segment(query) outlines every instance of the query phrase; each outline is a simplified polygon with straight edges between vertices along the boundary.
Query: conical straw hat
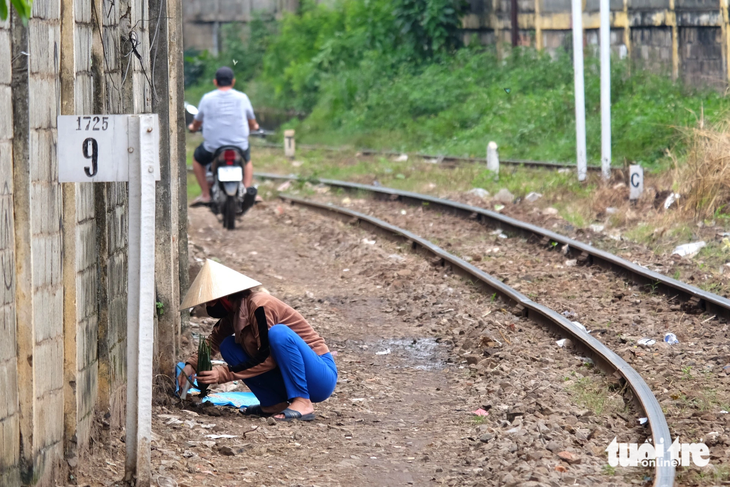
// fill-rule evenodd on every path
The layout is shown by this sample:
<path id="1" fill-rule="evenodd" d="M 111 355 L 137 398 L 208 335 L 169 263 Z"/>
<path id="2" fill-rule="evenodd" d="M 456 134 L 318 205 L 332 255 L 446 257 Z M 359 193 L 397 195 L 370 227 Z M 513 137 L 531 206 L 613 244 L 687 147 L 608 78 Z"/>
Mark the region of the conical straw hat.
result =
<path id="1" fill-rule="evenodd" d="M 187 292 L 181 305 L 181 310 L 187 309 L 207 302 L 261 285 L 261 283 L 212 260 L 206 259 L 205 263 Z"/>

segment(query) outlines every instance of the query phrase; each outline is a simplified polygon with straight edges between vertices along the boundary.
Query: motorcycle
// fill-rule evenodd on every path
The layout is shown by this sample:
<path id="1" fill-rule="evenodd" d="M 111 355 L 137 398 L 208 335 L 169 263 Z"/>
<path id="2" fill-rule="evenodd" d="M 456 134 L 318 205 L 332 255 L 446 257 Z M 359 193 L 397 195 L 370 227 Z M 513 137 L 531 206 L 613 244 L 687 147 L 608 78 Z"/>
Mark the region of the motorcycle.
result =
<path id="1" fill-rule="evenodd" d="M 211 201 L 208 205 L 215 215 L 221 214 L 224 228 L 231 230 L 235 229 L 236 217 L 244 214 L 256 203 L 257 189 L 252 186 L 247 188 L 243 185 L 245 160 L 241 149 L 235 146 L 222 146 L 215 151 L 212 163 L 206 169 L 206 179 L 210 188 Z M 198 111 L 195 106 L 185 102 L 184 106 L 186 121 L 189 125 Z M 259 136 L 265 136 L 265 132 L 261 130 Z M 250 135 L 258 135 L 254 133 Z"/>
<path id="2" fill-rule="evenodd" d="M 232 146 L 223 146 L 214 152 L 214 157 L 206 172 L 206 178 L 210 186 L 211 201 L 209 205 L 214 214 L 221 214 L 224 228 L 231 230 L 235 229 L 236 217 L 244 214 L 254 205 L 258 189 L 252 186 L 246 188 L 243 183 L 245 162 L 242 151 L 238 147 Z"/>

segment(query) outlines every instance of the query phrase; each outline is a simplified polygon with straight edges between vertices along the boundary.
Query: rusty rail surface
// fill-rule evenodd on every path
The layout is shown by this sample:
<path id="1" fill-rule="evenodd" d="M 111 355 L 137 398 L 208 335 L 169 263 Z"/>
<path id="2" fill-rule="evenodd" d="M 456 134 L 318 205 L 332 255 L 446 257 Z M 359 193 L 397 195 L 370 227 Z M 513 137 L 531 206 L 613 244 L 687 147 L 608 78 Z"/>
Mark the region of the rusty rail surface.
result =
<path id="1" fill-rule="evenodd" d="M 637 403 L 644 411 L 648 420 L 654 445 L 661 443 L 668 445 L 672 444 L 669 428 L 661 407 L 643 378 L 627 363 L 618 355 L 592 336 L 575 325 L 562 315 L 547 307 L 533 301 L 526 296 L 464 260 L 447 252 L 424 238 L 371 216 L 348 209 L 329 204 L 316 202 L 281 193 L 280 199 L 295 205 L 301 205 L 329 216 L 334 216 L 351 223 L 355 223 L 371 231 L 410 245 L 413 251 L 435 257 L 440 265 L 449 268 L 458 275 L 475 283 L 490 293 L 495 293 L 506 303 L 512 304 L 515 312 L 539 324 L 571 337 L 575 343 L 578 350 L 593 359 L 594 363 L 605 372 L 618 372 L 624 379 L 630 388 Z M 674 485 L 675 468 L 672 463 L 670 454 L 667 450 L 662 458 L 655 461 L 654 487 L 668 487 Z"/>
<path id="2" fill-rule="evenodd" d="M 547 246 L 553 243 L 568 246 L 569 254 L 576 257 L 579 262 L 587 265 L 595 264 L 628 278 L 641 285 L 650 285 L 654 289 L 669 296 L 675 296 L 691 306 L 730 320 L 730 300 L 724 297 L 698 288 L 651 270 L 593 246 L 523 221 L 489 210 L 427 195 L 378 186 L 373 186 L 320 178 L 319 183 L 354 191 L 365 191 L 387 198 L 421 206 L 427 202 L 429 208 L 436 207 L 442 210 L 468 218 L 475 218 L 481 222 L 488 222 L 501 228 L 505 233 L 527 237 Z M 263 179 L 296 180 L 297 176 L 283 176 L 257 172 L 256 177 Z"/>

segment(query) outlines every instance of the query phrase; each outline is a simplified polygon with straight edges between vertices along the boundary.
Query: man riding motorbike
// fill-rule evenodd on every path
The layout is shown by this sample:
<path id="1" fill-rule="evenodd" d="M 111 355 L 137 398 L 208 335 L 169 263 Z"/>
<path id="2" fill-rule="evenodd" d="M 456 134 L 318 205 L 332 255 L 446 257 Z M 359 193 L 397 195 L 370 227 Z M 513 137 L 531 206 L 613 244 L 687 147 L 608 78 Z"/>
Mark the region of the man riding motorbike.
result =
<path id="1" fill-rule="evenodd" d="M 217 89 L 204 95 L 200 102 L 197 115 L 188 127 L 192 133 L 203 127 L 203 141 L 195 150 L 193 156 L 194 162 L 193 167 L 195 175 L 201 189 L 201 195 L 192 202 L 194 206 L 207 204 L 211 202 L 210 189 L 206 177 L 206 167 L 212 162 L 217 149 L 224 146 L 239 147 L 245 161 L 243 185 L 255 192 L 252 186 L 253 172 L 248 138 L 251 131 L 259 130 L 251 103 L 246 94 L 233 89 L 236 81 L 232 69 L 224 66 L 217 70 L 213 82 Z"/>

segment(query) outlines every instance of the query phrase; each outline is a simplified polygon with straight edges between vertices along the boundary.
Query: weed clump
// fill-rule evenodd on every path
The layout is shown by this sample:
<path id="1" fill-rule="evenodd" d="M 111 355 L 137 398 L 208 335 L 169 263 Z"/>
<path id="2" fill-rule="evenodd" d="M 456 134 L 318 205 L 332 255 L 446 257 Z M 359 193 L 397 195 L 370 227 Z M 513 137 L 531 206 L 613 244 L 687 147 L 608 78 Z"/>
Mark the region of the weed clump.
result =
<path id="1" fill-rule="evenodd" d="M 208 340 L 201 337 L 198 350 L 198 357 L 197 372 L 209 371 L 212 370 L 211 353 L 211 348 L 208 342 Z M 198 384 L 199 389 L 201 398 L 207 395 L 208 384 Z"/>
<path id="2" fill-rule="evenodd" d="M 682 164 L 673 154 L 675 187 L 681 195 L 681 208 L 697 220 L 706 219 L 714 219 L 728 213 L 728 205 L 730 201 L 730 122 L 725 121 L 706 127 L 702 117 L 697 127 L 684 130 L 687 150 Z"/>

